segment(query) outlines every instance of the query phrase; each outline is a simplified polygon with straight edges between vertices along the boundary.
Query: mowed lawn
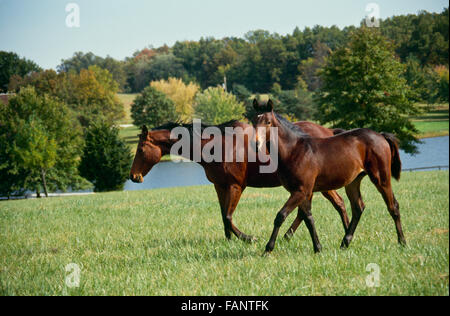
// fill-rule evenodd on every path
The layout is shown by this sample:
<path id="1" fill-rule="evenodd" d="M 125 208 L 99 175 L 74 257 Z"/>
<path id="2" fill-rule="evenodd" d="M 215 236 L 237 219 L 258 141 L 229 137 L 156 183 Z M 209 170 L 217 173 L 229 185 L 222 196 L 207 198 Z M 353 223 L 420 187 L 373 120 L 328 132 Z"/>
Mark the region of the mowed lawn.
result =
<path id="1" fill-rule="evenodd" d="M 261 256 L 272 229 L 275 215 L 289 195 L 282 189 L 247 189 L 235 214 L 235 224 L 246 233 L 254 234 L 260 239 L 253 244 L 225 240 L 218 202 L 212 186 L 102 194 L 89 196 L 0 202 L 0 295 L 291 295 L 449 295 L 449 172 L 419 172 L 404 174 L 400 183 L 395 183 L 395 192 L 400 204 L 408 246 L 404 248 L 398 246 L 393 222 L 387 211 L 382 199 L 367 179 L 363 183 L 363 194 L 367 207 L 350 249 L 345 251 L 338 249 L 344 233 L 337 213 L 321 195 L 314 196 L 313 212 L 324 251 L 315 256 L 307 229 L 303 225 L 290 243 L 280 238 L 272 255 L 268 257 Z M 81 272 L 79 288 L 68 288 L 64 280 L 71 275 L 64 268 L 71 263 L 79 265 Z M 380 287 L 368 287 L 366 281 L 370 273 L 365 270 L 371 263 L 380 267 Z M 283 234 L 293 219 L 292 215 L 282 229 Z"/>

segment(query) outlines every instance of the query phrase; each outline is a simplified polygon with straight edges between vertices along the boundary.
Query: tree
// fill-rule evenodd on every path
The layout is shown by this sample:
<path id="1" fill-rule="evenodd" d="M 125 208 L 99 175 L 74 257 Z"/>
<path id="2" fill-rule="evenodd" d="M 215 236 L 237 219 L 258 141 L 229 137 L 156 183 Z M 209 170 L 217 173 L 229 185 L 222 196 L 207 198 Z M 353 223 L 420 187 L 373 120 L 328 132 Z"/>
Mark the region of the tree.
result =
<path id="1" fill-rule="evenodd" d="M 95 55 L 91 52 L 85 53 L 80 52 L 76 52 L 71 58 L 62 60 L 61 63 L 57 68 L 59 72 L 74 72 L 78 74 L 84 69 L 86 70 L 93 66 L 97 66 L 101 68 L 109 71 L 113 78 L 118 84 L 120 90 L 123 90 L 125 88 L 126 80 L 126 74 L 124 64 L 124 62 L 120 62 L 109 56 L 105 58 L 100 57 Z"/>
<path id="2" fill-rule="evenodd" d="M 194 112 L 194 100 L 197 93 L 199 89 L 199 86 L 193 83 L 186 84 L 180 79 L 173 78 L 169 78 L 167 82 L 166 80 L 155 81 L 150 84 L 151 86 L 159 91 L 164 93 L 168 98 L 174 102 L 177 114 L 177 122 L 187 123 L 191 122 Z"/>
<path id="3" fill-rule="evenodd" d="M 106 70 L 96 66 L 92 66 L 87 69 L 82 69 L 79 74 L 73 73 L 67 73 L 60 81 L 57 96 L 72 108 L 76 113 L 80 122 L 83 127 L 88 127 L 91 122 L 103 119 L 112 124 L 124 117 L 125 113 L 123 105 L 117 97 L 118 85 L 113 79 L 111 74 Z"/>
<path id="4" fill-rule="evenodd" d="M 165 94 L 150 86 L 143 90 L 141 94 L 137 96 L 132 105 L 131 110 L 131 115 L 134 125 L 139 126 L 146 125 L 151 128 L 157 127 L 169 122 L 174 122 L 177 118 L 177 114 L 174 102 L 168 98 Z"/>
<path id="5" fill-rule="evenodd" d="M 313 47 L 314 51 L 314 56 L 302 61 L 299 69 L 301 73 L 301 77 L 306 83 L 308 87 L 309 91 L 316 91 L 321 88 L 322 84 L 320 77 L 318 73 L 322 67 L 326 64 L 326 60 L 331 52 L 327 45 L 323 44 L 319 42 L 316 42 Z"/>
<path id="6" fill-rule="evenodd" d="M 196 98 L 195 114 L 199 118 L 206 124 L 217 125 L 233 120 L 241 120 L 244 118 L 245 110 L 244 104 L 238 101 L 235 96 L 224 91 L 220 86 L 216 88 L 209 88 L 202 93 L 199 93 Z"/>
<path id="7" fill-rule="evenodd" d="M 42 70 L 37 64 L 32 61 L 25 59 L 21 58 L 15 53 L 10 52 L 0 51 L 0 92 L 7 92 L 9 89 L 8 85 L 10 81 L 10 78 L 14 75 L 24 76 L 32 72 L 36 72 Z"/>
<path id="8" fill-rule="evenodd" d="M 149 66 L 147 73 L 147 77 L 148 81 L 168 80 L 171 77 L 183 79 L 187 79 L 188 77 L 187 73 L 182 64 L 181 61 L 172 54 L 166 54 L 162 55 L 158 55 L 153 58 Z"/>
<path id="9" fill-rule="evenodd" d="M 82 136 L 81 129 L 74 115 L 66 105 L 58 100 L 48 95 L 38 96 L 33 87 L 24 88 L 15 96 L 10 99 L 8 106 L 0 106 L 0 131 L 1 155 L 0 174 L 7 184 L 2 189 L 3 193 L 11 194 L 19 188 L 36 191 L 39 195 L 41 186 L 47 195 L 49 190 L 62 190 L 82 188 L 86 187 L 87 182 L 80 177 L 77 171 L 82 145 Z"/>
<path id="10" fill-rule="evenodd" d="M 125 113 L 123 105 L 117 97 L 118 85 L 111 75 L 108 71 L 97 66 L 92 66 L 87 69 L 81 69 L 80 73 L 72 72 L 67 73 L 63 72 L 59 74 L 52 70 L 33 73 L 24 77 L 14 76 L 11 79 L 10 85 L 16 93 L 23 88 L 29 86 L 33 86 L 37 94 L 41 95 L 48 94 L 59 99 L 70 107 L 77 115 L 79 121 L 83 127 L 87 127 L 91 121 L 95 121 L 101 118 L 106 120 L 112 124 L 124 117 Z"/>
<path id="11" fill-rule="evenodd" d="M 279 90 L 272 90 L 272 98 L 276 104 L 277 112 L 281 114 L 286 114 L 290 118 L 295 121 L 302 120 L 308 120 L 313 119 L 314 115 L 316 111 L 316 107 L 313 98 L 313 93 L 305 90 L 299 89 L 293 90 L 287 90 L 283 91 Z"/>
<path id="12" fill-rule="evenodd" d="M 317 93 L 317 101 L 319 105 L 318 118 L 322 124 L 331 124 L 335 127 L 347 129 L 358 128 L 368 128 L 381 132 L 390 132 L 396 134 L 401 141 L 402 148 L 409 152 L 416 152 L 417 148 L 415 145 L 418 141 L 415 135 L 418 131 L 410 121 L 408 116 L 418 114 L 418 109 L 411 101 L 411 92 L 404 78 L 405 68 L 396 57 L 393 45 L 375 29 L 371 29 L 362 27 L 353 34 L 348 45 L 332 53 L 321 74 L 324 85 L 321 91 Z"/>
<path id="13" fill-rule="evenodd" d="M 232 89 L 232 93 L 236 98 L 239 102 L 243 103 L 245 108 L 245 117 L 249 120 L 253 119 L 256 114 L 256 112 L 253 105 L 253 93 L 246 88 L 245 86 L 237 84 L 234 84 Z"/>
<path id="14" fill-rule="evenodd" d="M 110 191 L 123 190 L 124 185 L 129 175 L 132 159 L 129 149 L 123 140 L 119 136 L 119 129 L 105 122 L 95 122 L 87 129 L 85 137 L 85 145 L 81 161 L 79 168 L 80 174 L 94 184 L 95 188 L 95 192 L 106 192 Z"/>
<path id="15" fill-rule="evenodd" d="M 449 69 L 445 66 L 438 66 L 433 70 L 436 74 L 438 79 L 436 83 L 437 83 L 437 91 L 438 89 L 437 100 L 439 102 L 444 102 L 448 103 L 449 101 Z"/>
<path id="16" fill-rule="evenodd" d="M 64 80 L 65 74 L 58 74 L 53 70 L 45 70 L 38 72 L 33 72 L 29 74 L 22 77 L 18 75 L 13 75 L 10 79 L 9 87 L 9 91 L 14 92 L 19 92 L 22 87 L 33 86 L 35 90 L 38 95 L 48 94 L 50 95 L 57 96 L 59 92 L 60 88 L 60 81 Z"/>

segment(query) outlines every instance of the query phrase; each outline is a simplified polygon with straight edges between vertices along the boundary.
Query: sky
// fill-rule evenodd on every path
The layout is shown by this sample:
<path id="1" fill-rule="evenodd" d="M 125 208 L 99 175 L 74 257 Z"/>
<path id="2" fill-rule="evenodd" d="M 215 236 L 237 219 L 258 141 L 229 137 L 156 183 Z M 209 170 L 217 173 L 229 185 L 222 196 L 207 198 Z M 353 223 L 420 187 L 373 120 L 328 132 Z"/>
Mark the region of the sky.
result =
<path id="1" fill-rule="evenodd" d="M 62 59 L 70 58 L 76 51 L 90 52 L 103 57 L 108 55 L 120 60 L 132 55 L 135 51 L 150 46 L 158 47 L 164 44 L 171 46 L 177 41 L 190 40 L 198 40 L 202 37 L 222 38 L 228 36 L 243 37 L 248 31 L 262 29 L 284 35 L 292 32 L 297 26 L 302 29 L 316 25 L 329 26 L 336 25 L 341 28 L 351 25 L 359 25 L 367 14 L 366 7 L 368 3 L 376 3 L 380 10 L 380 17 L 384 19 L 391 16 L 415 13 L 424 10 L 431 12 L 440 12 L 449 5 L 448 1 L 434 0 L 293 0 L 103 0 L 0 0 L 0 50 L 15 52 L 21 56 L 32 60 L 45 69 L 54 68 L 60 64 Z M 79 27 L 68 27 L 66 21 L 68 17 L 71 22 L 74 11 L 65 12 L 68 3 L 75 3 L 79 9 Z"/>

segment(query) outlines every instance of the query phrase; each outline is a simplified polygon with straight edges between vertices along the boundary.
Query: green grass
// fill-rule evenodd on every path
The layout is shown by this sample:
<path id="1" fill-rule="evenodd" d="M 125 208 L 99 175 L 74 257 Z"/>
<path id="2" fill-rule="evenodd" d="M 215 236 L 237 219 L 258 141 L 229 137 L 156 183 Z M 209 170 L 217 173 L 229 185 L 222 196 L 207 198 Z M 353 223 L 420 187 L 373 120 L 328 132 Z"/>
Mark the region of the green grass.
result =
<path id="1" fill-rule="evenodd" d="M 425 113 L 419 116 L 412 118 L 414 124 L 419 131 L 419 137 L 422 138 L 445 136 L 449 135 L 449 105 L 441 105 L 425 106 Z"/>
<path id="2" fill-rule="evenodd" d="M 131 113 L 131 106 L 134 100 L 138 94 L 117 94 L 118 97 L 121 102 L 123 103 L 125 111 L 126 114 L 124 119 L 119 122 L 121 124 L 132 124 Z"/>
<path id="3" fill-rule="evenodd" d="M 301 226 L 293 240 L 289 243 L 279 239 L 274 253 L 268 257 L 260 257 L 270 235 L 276 213 L 289 196 L 283 189 L 247 189 L 235 214 L 235 224 L 245 232 L 253 234 L 259 238 L 258 242 L 249 245 L 236 240 L 226 242 L 216 195 L 212 186 L 132 192 L 97 194 L 93 196 L 0 202 L 0 295 L 309 295 L 449 295 L 449 172 L 428 172 L 424 173 L 405 173 L 400 183 L 395 183 L 395 192 L 400 204 L 408 247 L 402 248 L 397 245 L 394 225 L 379 194 L 367 178 L 363 183 L 363 193 L 367 208 L 350 249 L 346 251 L 338 249 L 344 233 L 338 215 L 328 202 L 318 194 L 314 199 L 313 209 L 318 231 L 324 250 L 320 255 L 313 255 L 311 240 L 305 226 Z M 68 289 L 65 285 L 65 265 L 76 262 L 81 268 L 80 288 Z M 380 288 L 366 287 L 366 266 L 372 263 L 379 264 L 381 271 Z M 283 233 L 293 219 L 292 214 L 282 229 Z"/>

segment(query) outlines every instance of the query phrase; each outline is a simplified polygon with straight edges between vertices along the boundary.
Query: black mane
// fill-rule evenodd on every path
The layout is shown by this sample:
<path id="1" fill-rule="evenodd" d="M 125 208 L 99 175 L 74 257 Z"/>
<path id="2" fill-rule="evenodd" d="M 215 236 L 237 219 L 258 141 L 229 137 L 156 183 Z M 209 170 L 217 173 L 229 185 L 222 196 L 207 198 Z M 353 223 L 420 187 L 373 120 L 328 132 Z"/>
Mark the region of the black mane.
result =
<path id="1" fill-rule="evenodd" d="M 306 137 L 311 137 L 303 131 L 300 127 L 292 123 L 278 113 L 275 113 L 275 116 L 281 125 L 286 129 L 294 133 L 296 136 L 305 138 Z"/>
<path id="2" fill-rule="evenodd" d="M 172 130 L 179 127 L 182 127 L 188 129 L 192 134 L 193 128 L 193 123 L 187 124 L 171 122 L 168 123 L 163 125 L 159 127 L 152 129 L 152 131 L 168 130 Z M 220 129 L 222 133 L 225 133 L 225 129 L 228 127 L 234 127 L 240 121 L 236 120 L 231 120 L 231 121 L 217 125 L 207 125 L 202 123 L 201 126 L 201 132 L 202 132 L 207 128 L 211 127 L 215 127 Z"/>

